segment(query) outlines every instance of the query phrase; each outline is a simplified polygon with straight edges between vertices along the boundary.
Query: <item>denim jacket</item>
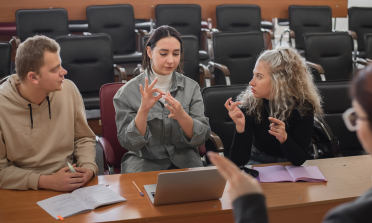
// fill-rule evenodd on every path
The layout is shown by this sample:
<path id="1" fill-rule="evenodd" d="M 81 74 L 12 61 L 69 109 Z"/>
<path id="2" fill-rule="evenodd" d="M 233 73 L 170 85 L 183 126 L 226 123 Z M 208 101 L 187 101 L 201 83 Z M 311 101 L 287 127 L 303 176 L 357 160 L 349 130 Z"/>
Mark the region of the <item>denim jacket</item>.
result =
<path id="1" fill-rule="evenodd" d="M 116 123 L 119 143 L 128 151 L 122 159 L 121 169 L 122 173 L 153 171 L 167 169 L 172 163 L 180 168 L 201 167 L 202 164 L 197 147 L 205 142 L 208 138 L 210 134 L 209 120 L 204 115 L 204 106 L 198 83 L 187 77 L 176 72 L 172 73 L 172 85 L 169 91 L 174 98 L 181 103 L 182 107 L 190 116 L 193 120 L 193 135 L 191 139 L 187 137 L 177 120 L 167 117 L 171 113 L 159 100 L 150 110 L 147 119 L 146 133 L 143 137 L 135 126 L 135 118 L 138 110 L 141 104 L 141 97 L 139 85 L 144 86 L 146 76 L 151 83 L 147 69 L 143 73 L 131 80 L 118 90 L 113 100 L 116 113 Z"/>

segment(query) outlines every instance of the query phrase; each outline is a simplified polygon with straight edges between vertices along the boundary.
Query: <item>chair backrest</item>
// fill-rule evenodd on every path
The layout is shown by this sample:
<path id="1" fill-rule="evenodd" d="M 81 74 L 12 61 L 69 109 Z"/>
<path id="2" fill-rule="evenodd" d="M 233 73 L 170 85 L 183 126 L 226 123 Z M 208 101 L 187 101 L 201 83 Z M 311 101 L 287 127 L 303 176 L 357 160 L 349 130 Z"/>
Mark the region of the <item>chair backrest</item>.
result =
<path id="1" fill-rule="evenodd" d="M 12 71 L 11 70 L 11 59 L 12 45 L 8 42 L 0 42 L 0 79 L 1 79 L 7 76 L 11 75 Z"/>
<path id="2" fill-rule="evenodd" d="M 295 32 L 295 44 L 297 49 L 303 49 L 304 45 L 303 34 L 305 33 L 318 32 L 316 33 L 325 32 L 332 32 L 332 11 L 331 7 L 327 6 L 304 6 L 292 5 L 288 7 L 289 15 L 289 23 L 290 29 Z"/>
<path id="3" fill-rule="evenodd" d="M 69 34 L 68 19 L 68 15 L 66 10 L 62 8 L 56 8 L 54 9 L 25 9 L 17 10 L 15 16 L 16 16 L 16 20 L 17 34 L 21 41 L 22 42 L 29 37 L 36 35 L 44 35 L 49 37 L 54 38 L 61 35 L 65 35 Z"/>
<path id="4" fill-rule="evenodd" d="M 113 46 L 113 54 L 125 54 L 132 53 L 136 51 L 135 37 L 135 24 L 134 13 L 132 5 L 128 4 L 123 4 L 121 5 L 104 5 L 90 6 L 86 8 L 86 12 L 87 16 L 89 31 L 91 33 L 107 33 L 111 38 Z"/>
<path id="5" fill-rule="evenodd" d="M 323 108 L 325 114 L 324 119 L 331 129 L 333 133 L 338 139 L 340 143 L 340 150 L 347 155 L 354 151 L 359 151 L 363 150 L 355 133 L 356 132 L 350 132 L 345 125 L 342 118 L 342 115 L 344 111 L 351 107 L 351 101 L 349 95 L 349 89 L 351 81 L 332 81 L 330 82 L 320 82 L 316 84 L 323 98 L 324 103 Z"/>
<path id="6" fill-rule="evenodd" d="M 127 150 L 123 148 L 120 144 L 118 140 L 117 134 L 117 130 L 115 118 L 116 112 L 115 114 L 115 109 L 113 103 L 113 98 L 118 90 L 125 84 L 123 83 L 110 83 L 102 86 L 99 93 L 100 102 L 100 106 L 102 133 L 102 137 L 108 140 L 114 152 L 115 157 L 115 161 L 114 168 L 120 168 L 121 160 L 123 156 L 127 151 Z M 106 159 L 104 159 L 104 167 L 107 171 L 107 166 Z"/>
<path id="7" fill-rule="evenodd" d="M 230 78 L 231 84 L 248 84 L 252 77 L 253 70 L 258 57 L 263 50 L 265 49 L 264 44 L 263 36 L 261 32 L 251 31 L 253 32 L 227 33 L 219 33 L 213 34 L 213 44 L 214 62 L 226 65 L 230 72 Z M 226 85 L 226 81 L 224 76 L 222 72 L 218 69 L 214 69 L 215 73 L 215 85 Z"/>
<path id="8" fill-rule="evenodd" d="M 183 67 L 184 75 L 194 80 L 198 83 L 199 83 L 199 47 L 198 39 L 194 36 L 188 35 L 190 36 L 181 36 L 183 44 L 184 52 L 184 62 Z"/>
<path id="9" fill-rule="evenodd" d="M 212 131 L 217 134 L 220 138 L 224 146 L 224 155 L 230 158 L 230 148 L 232 144 L 235 128 L 235 124 L 229 116 L 228 112 L 224 106 L 225 102 L 231 97 L 235 101 L 237 95 L 238 95 L 247 88 L 248 85 L 233 85 L 229 86 L 217 86 L 207 87 L 202 90 L 202 94 L 204 105 L 205 112 L 205 116 L 209 118 L 209 123 Z M 214 146 L 208 140 L 205 144 L 208 151 L 213 150 Z"/>
<path id="10" fill-rule="evenodd" d="M 358 50 L 364 51 L 365 49 L 364 35 L 368 33 L 372 33 L 372 7 L 366 8 L 368 7 L 352 7 L 348 9 L 348 13 L 349 29 L 353 31 L 357 34 Z"/>
<path id="11" fill-rule="evenodd" d="M 114 74 L 113 61 L 112 44 L 110 38 L 107 34 L 98 34 L 89 36 L 81 35 L 61 36 L 56 38 L 56 40 L 59 44 L 61 48 L 60 54 L 62 61 L 62 66 L 69 73 L 64 77 L 74 82 L 82 95 L 83 99 L 88 98 L 96 98 L 98 108 L 99 108 L 98 99 L 100 87 L 107 83 L 114 82 Z"/>
<path id="12" fill-rule="evenodd" d="M 304 38 L 305 42 L 305 56 L 306 60 L 315 63 L 320 64 L 324 68 L 326 80 L 346 80 L 351 79 L 353 74 L 352 45 L 352 40 L 350 36 L 347 32 L 333 32 L 329 33 L 309 33 L 305 34 Z"/>
<path id="13" fill-rule="evenodd" d="M 174 28 L 182 35 L 193 35 L 197 37 L 200 45 L 201 25 L 201 8 L 199 5 L 191 4 L 160 4 L 155 7 L 156 27 L 164 25 L 168 25 Z"/>
<path id="14" fill-rule="evenodd" d="M 368 34 L 366 34 L 365 37 L 365 54 L 366 58 L 371 59 L 372 61 L 372 33 Z"/>
<path id="15" fill-rule="evenodd" d="M 257 31 L 261 31 L 261 11 L 260 6 L 256 5 L 240 4 L 233 5 L 229 4 L 230 5 L 220 5 L 216 7 L 216 12 L 217 30 L 225 32 L 225 31 L 238 32 Z"/>

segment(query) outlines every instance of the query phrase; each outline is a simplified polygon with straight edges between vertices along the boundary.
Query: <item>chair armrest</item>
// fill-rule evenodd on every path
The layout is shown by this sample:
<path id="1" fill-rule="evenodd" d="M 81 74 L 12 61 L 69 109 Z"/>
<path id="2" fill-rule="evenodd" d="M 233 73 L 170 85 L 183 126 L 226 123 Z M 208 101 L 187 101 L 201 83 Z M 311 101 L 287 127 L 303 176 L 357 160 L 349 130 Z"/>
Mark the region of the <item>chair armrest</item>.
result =
<path id="1" fill-rule="evenodd" d="M 230 73 L 227 67 L 224 65 L 210 61 L 207 63 L 212 66 L 217 68 L 222 71 L 225 76 L 230 76 Z"/>
<path id="2" fill-rule="evenodd" d="M 142 50 L 142 46 L 144 45 L 142 42 L 142 38 L 146 35 L 148 35 L 148 31 L 147 30 L 135 29 L 135 31 L 138 36 L 138 40 L 137 44 L 138 44 L 137 50 L 138 52 L 142 52 L 143 48 Z"/>
<path id="3" fill-rule="evenodd" d="M 204 86 L 207 87 L 211 86 L 211 75 L 210 71 L 207 66 L 203 65 L 205 64 L 200 63 L 199 66 L 199 67 L 202 71 L 204 74 Z"/>
<path id="4" fill-rule="evenodd" d="M 217 68 L 222 71 L 225 77 L 226 81 L 226 85 L 231 85 L 230 78 L 230 73 L 227 67 L 224 65 L 210 61 L 208 62 L 209 64 L 210 65 L 216 68 Z"/>
<path id="5" fill-rule="evenodd" d="M 0 80 L 0 85 L 6 81 L 6 80 L 10 78 L 11 75 L 9 75 Z"/>
<path id="6" fill-rule="evenodd" d="M 211 31 L 208 29 L 202 28 L 201 30 L 202 36 L 204 34 L 207 38 L 211 38 Z"/>
<path id="7" fill-rule="evenodd" d="M 357 40 L 357 35 L 354 31 L 348 30 L 347 31 L 352 38 L 353 40 Z"/>
<path id="8" fill-rule="evenodd" d="M 127 81 L 127 75 L 125 70 L 126 69 L 118 65 L 114 64 L 114 69 L 118 71 L 119 73 L 119 82 L 121 82 L 126 83 Z"/>
<path id="9" fill-rule="evenodd" d="M 271 39 L 275 39 L 274 35 L 272 31 L 268 29 L 261 28 L 261 32 L 269 34 Z"/>
<path id="10" fill-rule="evenodd" d="M 113 167 L 115 163 L 115 156 L 114 151 L 111 145 L 107 139 L 103 137 L 100 137 L 98 140 L 98 141 L 101 146 L 103 150 L 104 158 L 106 163 L 109 167 Z"/>
<path id="11" fill-rule="evenodd" d="M 308 66 L 313 68 L 317 70 L 320 75 L 322 81 L 326 81 L 326 79 L 324 73 L 325 73 L 323 67 L 321 65 L 307 61 L 306 60 L 306 65 L 308 65 Z"/>
<path id="12" fill-rule="evenodd" d="M 137 66 L 134 70 L 133 73 L 133 77 L 135 77 L 141 73 L 143 72 L 143 70 L 141 64 L 137 64 Z"/>
<path id="13" fill-rule="evenodd" d="M 211 132 L 211 133 L 209 137 L 210 141 L 211 140 L 215 147 L 217 152 L 220 153 L 220 152 L 224 152 L 224 147 L 222 142 L 219 136 L 212 131 Z"/>
<path id="14" fill-rule="evenodd" d="M 19 47 L 17 46 L 19 46 L 21 42 L 19 38 L 16 36 L 12 36 L 11 41 L 10 39 L 9 43 L 12 43 L 14 40 L 17 48 Z"/>
<path id="15" fill-rule="evenodd" d="M 369 63 L 366 59 L 365 61 L 359 59 L 355 61 L 357 62 L 356 63 L 366 66 L 370 64 Z"/>

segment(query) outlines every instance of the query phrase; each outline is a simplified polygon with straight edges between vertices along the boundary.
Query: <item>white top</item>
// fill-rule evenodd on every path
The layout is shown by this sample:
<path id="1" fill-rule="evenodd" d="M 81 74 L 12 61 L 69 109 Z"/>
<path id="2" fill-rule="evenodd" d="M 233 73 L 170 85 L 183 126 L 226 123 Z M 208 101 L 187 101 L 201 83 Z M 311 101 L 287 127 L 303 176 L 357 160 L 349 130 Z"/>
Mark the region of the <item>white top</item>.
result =
<path id="1" fill-rule="evenodd" d="M 151 83 L 156 79 L 154 78 L 158 78 L 158 80 L 156 84 L 155 84 L 153 88 L 157 88 L 164 92 L 165 94 L 171 88 L 172 82 L 172 74 L 168 75 L 160 75 L 156 73 L 153 69 L 154 68 L 150 68 L 152 69 L 152 73 L 150 73 L 150 77 Z M 161 98 L 158 100 L 164 104 L 165 103 L 165 99 L 164 98 Z M 160 94 L 156 92 L 156 95 Z"/>

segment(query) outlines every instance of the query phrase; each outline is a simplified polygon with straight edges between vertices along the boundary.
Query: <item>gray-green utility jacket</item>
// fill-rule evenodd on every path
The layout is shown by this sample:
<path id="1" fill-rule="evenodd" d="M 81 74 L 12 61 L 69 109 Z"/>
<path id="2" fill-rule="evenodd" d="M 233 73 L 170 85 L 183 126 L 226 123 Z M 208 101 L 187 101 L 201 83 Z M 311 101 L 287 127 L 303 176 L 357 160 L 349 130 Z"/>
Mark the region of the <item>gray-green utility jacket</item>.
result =
<path id="1" fill-rule="evenodd" d="M 172 77 L 172 85 L 169 91 L 173 97 L 181 103 L 183 108 L 190 116 L 193 120 L 193 135 L 191 139 L 184 133 L 177 120 L 168 117 L 170 111 L 159 101 L 151 108 L 147 118 L 147 124 L 145 136 L 141 135 L 135 125 L 135 117 L 140 106 L 141 102 L 141 97 L 139 85 L 145 86 L 145 77 L 150 81 L 147 70 L 131 80 L 118 90 L 113 100 L 116 113 L 116 123 L 119 141 L 122 146 L 129 151 L 122 159 L 121 170 L 122 173 L 140 172 L 162 170 L 167 169 L 172 163 L 180 168 L 200 167 L 203 166 L 199 155 L 197 146 L 202 145 L 208 138 L 210 134 L 210 128 L 208 120 L 204 115 L 204 107 L 199 85 L 193 80 L 177 72 L 173 72 Z"/>

